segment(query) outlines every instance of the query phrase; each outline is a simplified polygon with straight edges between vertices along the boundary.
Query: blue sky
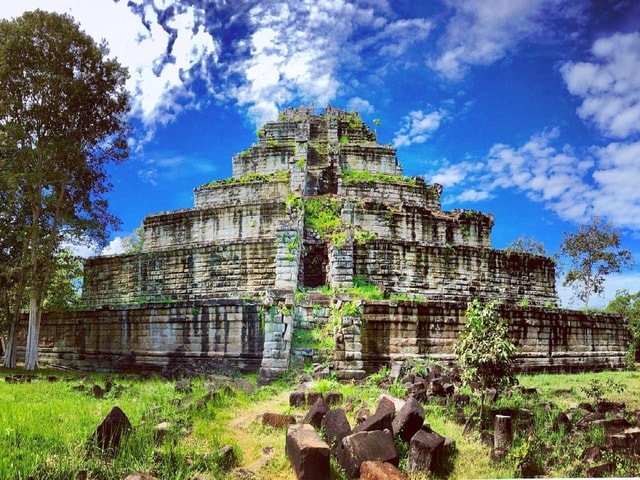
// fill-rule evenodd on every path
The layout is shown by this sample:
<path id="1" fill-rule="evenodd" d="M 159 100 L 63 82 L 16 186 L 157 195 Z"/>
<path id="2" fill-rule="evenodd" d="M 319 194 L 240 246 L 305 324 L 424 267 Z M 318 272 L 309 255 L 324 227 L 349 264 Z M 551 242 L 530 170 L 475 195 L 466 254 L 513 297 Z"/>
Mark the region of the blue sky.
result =
<path id="1" fill-rule="evenodd" d="M 378 142 L 394 144 L 406 175 L 419 175 L 443 185 L 443 209 L 466 208 L 494 213 L 493 247 L 502 248 L 521 235 L 543 242 L 549 254 L 558 251 L 562 236 L 594 215 L 605 217 L 623 231 L 623 242 L 640 264 L 640 3 L 635 0 L 373 0 L 351 1 L 295 0 L 274 1 L 176 0 L 24 0 L 0 4 L 0 17 L 11 18 L 35 8 L 70 13 L 87 33 L 110 44 L 111 54 L 130 69 L 132 137 L 130 161 L 111 170 L 114 189 L 110 197 L 112 211 L 123 220 L 121 231 L 113 232 L 109 252 L 119 252 L 121 238 L 130 234 L 147 214 L 193 206 L 193 188 L 231 175 L 231 156 L 255 143 L 257 126 L 275 118 L 279 109 L 312 102 L 319 108 L 330 105 L 358 110 L 369 125 L 379 118 Z M 603 305 L 619 289 L 640 290 L 640 267 L 609 279 Z M 569 293 L 561 289 L 563 305 L 568 306 Z"/>

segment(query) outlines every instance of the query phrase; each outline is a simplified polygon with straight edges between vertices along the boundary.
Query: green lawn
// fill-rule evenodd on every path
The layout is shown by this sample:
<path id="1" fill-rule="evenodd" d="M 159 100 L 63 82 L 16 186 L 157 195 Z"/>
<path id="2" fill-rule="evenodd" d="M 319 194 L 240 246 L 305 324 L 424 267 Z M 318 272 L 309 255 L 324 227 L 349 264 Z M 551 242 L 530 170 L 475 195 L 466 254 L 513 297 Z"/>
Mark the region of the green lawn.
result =
<path id="1" fill-rule="evenodd" d="M 175 382 L 157 378 L 143 380 L 135 376 L 42 372 L 31 383 L 7 383 L 4 376 L 23 372 L 0 370 L 0 479 L 71 479 L 84 470 L 90 479 L 121 479 L 135 471 L 143 471 L 165 479 L 191 479 L 197 473 L 205 473 L 215 478 L 230 478 L 229 467 L 222 463 L 218 452 L 223 445 L 232 445 L 240 465 L 256 468 L 265 478 L 294 479 L 284 452 L 284 432 L 262 427 L 259 417 L 263 412 L 290 413 L 301 419 L 306 409 L 293 409 L 288 406 L 288 393 L 298 385 L 284 382 L 258 389 L 251 395 L 240 390 L 221 389 L 220 394 L 203 401 L 208 391 L 209 380 L 193 379 L 191 392 L 176 393 Z M 614 379 L 627 387 L 623 393 L 606 393 L 607 400 L 624 401 L 629 410 L 640 408 L 640 372 L 630 371 L 553 375 L 528 375 L 518 377 L 522 386 L 536 388 L 540 395 L 531 399 L 517 395 L 499 400 L 498 406 L 515 406 L 529 408 L 535 413 L 536 433 L 533 437 L 524 431 L 516 431 L 513 452 L 504 462 L 490 461 L 490 448 L 481 443 L 477 431 L 469 436 L 463 436 L 463 426 L 454 422 L 452 405 L 429 404 L 425 406 L 426 421 L 434 430 L 455 440 L 458 450 L 451 462 L 438 472 L 436 478 L 510 478 L 522 473 L 521 466 L 527 462 L 543 462 L 543 475 L 561 477 L 584 475 L 584 466 L 578 458 L 589 442 L 603 441 L 602 432 L 587 432 L 579 443 L 569 443 L 569 438 L 549 429 L 554 415 L 574 404 L 588 400 L 581 389 L 595 379 L 604 384 L 607 379 Z M 124 443 L 119 454 L 112 458 L 90 447 L 88 438 L 114 405 L 119 406 L 129 417 L 134 429 Z M 360 386 L 325 380 L 318 383 L 316 388 L 323 391 L 338 389 L 353 399 L 356 409 L 365 401 L 372 409 L 380 392 L 373 382 Z M 161 421 L 169 421 L 172 425 L 165 441 L 159 446 L 153 442 L 153 427 Z M 102 399 L 94 398 L 91 388 L 94 382 L 104 387 L 106 378 L 112 378 L 116 386 Z M 619 474 L 639 474 L 637 467 L 621 462 Z M 536 406 L 544 401 L 552 401 L 556 406 L 550 411 L 542 411 Z M 48 382 L 47 375 L 57 375 L 57 382 Z M 465 412 L 472 416 L 475 407 L 466 407 Z M 396 384 L 391 392 L 398 394 L 402 391 Z M 413 474 L 412 479 L 433 478 Z"/>

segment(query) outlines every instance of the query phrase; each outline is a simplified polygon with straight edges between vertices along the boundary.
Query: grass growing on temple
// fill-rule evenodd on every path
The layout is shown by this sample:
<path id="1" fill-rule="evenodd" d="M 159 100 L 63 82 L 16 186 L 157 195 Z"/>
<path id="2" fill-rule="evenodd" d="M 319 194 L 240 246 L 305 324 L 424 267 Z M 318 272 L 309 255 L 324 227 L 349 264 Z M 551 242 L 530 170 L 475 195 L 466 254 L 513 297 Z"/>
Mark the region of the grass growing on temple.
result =
<path id="1" fill-rule="evenodd" d="M 217 479 L 233 478 L 230 467 L 220 455 L 221 447 L 231 445 L 239 464 L 258 472 L 261 478 L 295 479 L 284 453 L 284 431 L 261 426 L 260 415 L 265 412 L 290 413 L 302 418 L 306 408 L 296 409 L 288 406 L 288 393 L 297 387 L 300 379 L 295 377 L 249 392 L 234 388 L 223 388 L 210 396 L 210 378 L 192 379 L 187 389 L 177 389 L 176 381 L 168 381 L 158 377 L 143 379 L 137 376 L 41 372 L 28 383 L 8 383 L 1 378 L 22 373 L 0 369 L 0 479 L 63 479 L 76 478 L 80 472 L 86 472 L 86 478 L 121 479 L 136 471 L 152 474 L 157 478 L 190 479 L 201 472 Z M 482 444 L 477 435 L 463 435 L 463 425 L 456 424 L 453 405 L 430 402 L 425 405 L 426 421 L 434 430 L 456 440 L 457 451 L 446 471 L 436 473 L 436 478 L 499 478 L 520 476 L 529 472 L 557 477 L 583 475 L 584 462 L 579 461 L 583 448 L 603 440 L 603 431 L 586 431 L 584 443 L 568 445 L 564 432 L 553 431 L 549 423 L 553 416 L 573 403 L 587 401 L 594 382 L 606 387 L 608 378 L 626 386 L 624 392 L 613 390 L 603 392 L 608 400 L 626 402 L 628 411 L 640 408 L 640 372 L 629 371 L 556 375 L 519 376 L 522 387 L 535 387 L 539 394 L 533 401 L 518 394 L 503 397 L 493 406 L 501 408 L 525 407 L 531 409 L 536 427 L 535 436 L 516 433 L 511 454 L 501 462 L 490 461 L 490 448 Z M 90 447 L 89 437 L 114 405 L 118 405 L 128 416 L 134 427 L 113 459 Z M 341 390 L 344 395 L 373 406 L 381 391 L 377 382 L 385 376 L 382 372 L 371 376 L 363 385 L 342 384 L 332 379 L 320 380 L 313 388 L 320 391 Z M 154 426 L 163 421 L 171 423 L 163 442 L 154 441 Z M 93 384 L 105 385 L 109 378 L 114 385 L 102 398 L 94 398 Z M 633 466 L 620 461 L 620 474 L 633 475 L 638 473 Z M 402 395 L 402 385 L 397 382 L 387 389 L 393 394 Z M 57 381 L 49 382 L 48 375 L 56 375 Z M 334 469 L 334 478 L 342 478 L 341 473 Z M 432 477 L 412 475 L 412 480 Z M 553 408 L 545 407 L 546 402 L 553 402 Z M 248 378 L 255 386 L 255 377 Z"/>

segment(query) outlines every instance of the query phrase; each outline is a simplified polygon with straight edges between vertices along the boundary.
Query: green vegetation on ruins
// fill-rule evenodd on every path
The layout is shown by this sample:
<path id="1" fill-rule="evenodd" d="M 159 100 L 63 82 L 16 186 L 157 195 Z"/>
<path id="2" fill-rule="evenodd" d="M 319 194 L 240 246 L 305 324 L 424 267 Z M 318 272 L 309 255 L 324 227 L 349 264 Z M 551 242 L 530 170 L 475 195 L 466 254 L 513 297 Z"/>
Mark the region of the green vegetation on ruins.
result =
<path id="1" fill-rule="evenodd" d="M 300 421 L 308 409 L 289 407 L 288 393 L 297 389 L 302 379 L 295 373 L 269 386 L 256 388 L 254 376 L 220 381 L 203 377 L 189 380 L 186 391 L 178 391 L 175 382 L 156 377 L 145 379 L 134 376 L 42 371 L 28 383 L 9 383 L 0 379 L 0 452 L 0 478 L 25 479 L 29 478 L 60 479 L 75 478 L 84 471 L 87 478 L 120 479 L 138 470 L 163 479 L 192 478 L 198 473 L 224 480 L 234 478 L 233 464 L 226 464 L 220 453 L 223 446 L 231 445 L 238 464 L 251 470 L 261 478 L 288 480 L 296 478 L 284 452 L 284 431 L 263 426 L 259 416 L 265 412 L 292 414 Z M 472 397 L 470 404 L 459 408 L 451 402 L 430 401 L 424 404 L 426 422 L 435 431 L 456 441 L 456 453 L 431 476 L 408 474 L 411 480 L 430 478 L 511 478 L 524 476 L 571 477 L 584 476 L 589 465 L 581 458 L 591 445 L 604 445 L 605 435 L 602 427 L 595 426 L 572 438 L 563 428 L 554 428 L 554 419 L 573 404 L 594 400 L 594 394 L 609 401 L 626 402 L 627 412 L 640 408 L 640 374 L 635 371 L 554 375 L 546 374 L 518 376 L 519 386 L 489 405 L 490 409 L 518 409 L 529 412 L 528 428 L 514 428 L 514 442 L 509 454 L 501 461 L 491 461 L 491 448 L 482 443 L 479 432 L 465 434 L 463 425 L 456 423 L 456 414 L 461 411 L 469 418 L 478 408 L 477 400 Z M 382 392 L 403 394 L 401 381 L 388 381 L 390 370 L 386 367 L 361 383 L 341 383 L 330 377 L 314 381 L 311 391 L 341 391 L 345 398 L 354 398 L 354 409 L 347 414 L 351 426 L 355 425 L 354 412 L 366 403 L 370 408 Z M 133 428 L 113 459 L 91 448 L 87 439 L 115 404 L 130 418 Z M 632 477 L 640 474 L 639 464 L 609 449 L 602 448 L 600 463 L 615 461 L 617 466 L 612 475 Z M 114 387 L 102 398 L 94 398 L 92 384 L 104 385 L 109 377 Z M 163 442 L 154 442 L 154 426 L 163 421 L 170 422 Z M 428 370 L 434 363 L 418 359 L 413 371 Z M 343 474 L 333 465 L 332 479 L 344 479 Z M 624 391 L 607 387 L 609 378 L 614 385 L 625 384 Z M 21 373 L 4 369 L 2 377 Z M 573 416 L 586 415 L 579 409 L 574 409 Z M 47 381 L 49 375 L 56 375 L 58 382 Z M 531 388 L 537 389 L 537 396 L 526 393 Z M 594 386 L 597 391 L 585 391 L 584 386 Z"/>
<path id="2" fill-rule="evenodd" d="M 266 174 L 250 173 L 238 178 L 232 177 L 213 181 L 205 185 L 207 187 L 226 185 L 233 185 L 260 182 L 275 182 L 288 181 L 290 175 L 287 169 L 270 174 Z"/>
<path id="3" fill-rule="evenodd" d="M 364 170 L 342 169 L 342 178 L 344 183 L 347 184 L 363 183 L 372 184 L 378 182 L 383 182 L 400 183 L 412 185 L 416 184 L 415 178 L 403 176 L 404 175 L 396 175 L 381 173 L 371 173 L 370 171 Z"/>

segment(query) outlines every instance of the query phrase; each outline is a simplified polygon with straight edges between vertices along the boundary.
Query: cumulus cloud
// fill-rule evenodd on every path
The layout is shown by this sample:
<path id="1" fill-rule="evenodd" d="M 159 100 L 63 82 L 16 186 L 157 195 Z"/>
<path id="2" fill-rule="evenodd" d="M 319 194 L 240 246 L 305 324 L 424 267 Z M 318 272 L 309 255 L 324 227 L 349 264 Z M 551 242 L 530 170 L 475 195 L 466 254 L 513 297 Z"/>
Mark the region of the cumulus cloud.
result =
<path id="1" fill-rule="evenodd" d="M 501 0 L 489 2 L 485 0 L 446 0 L 446 4 L 453 10 L 453 14 L 446 28 L 446 32 L 439 42 L 439 55 L 429 61 L 429 66 L 448 78 L 456 80 L 464 76 L 470 65 L 488 65 L 502 58 L 524 40 L 531 38 L 547 38 L 553 34 L 552 23 L 555 19 L 579 19 L 582 15 L 582 6 L 580 2 L 571 2 L 567 0 Z"/>
<path id="2" fill-rule="evenodd" d="M 72 242 L 66 241 L 61 244 L 61 247 L 70 251 L 74 256 L 82 258 L 87 258 L 92 256 L 96 254 L 99 248 L 96 242 L 86 239 L 83 241 L 79 240 L 75 240 Z"/>
<path id="3" fill-rule="evenodd" d="M 597 167 L 593 174 L 597 187 L 598 193 L 593 200 L 593 207 L 597 214 L 606 217 L 614 222 L 617 226 L 640 230 L 640 190 L 637 185 L 640 178 L 640 142 L 615 142 L 602 147 L 594 147 L 593 152 L 598 162 Z"/>
<path id="4" fill-rule="evenodd" d="M 347 104 L 347 108 L 352 111 L 356 111 L 362 113 L 371 113 L 375 110 L 373 106 L 370 102 L 360 97 L 354 97 L 349 100 Z"/>
<path id="5" fill-rule="evenodd" d="M 387 1 L 369 2 L 339 2 L 327 0 L 289 0 L 278 2 L 224 2 L 207 4 L 205 27 L 214 39 L 223 38 L 218 52 L 215 78 L 220 82 L 216 85 L 212 82 L 209 90 L 217 100 L 236 102 L 257 125 L 275 119 L 280 108 L 296 103 L 308 103 L 312 101 L 323 106 L 340 95 L 348 95 L 351 90 L 360 87 L 359 73 L 367 74 L 384 64 L 383 76 L 394 67 L 401 68 L 411 65 L 402 56 L 427 38 L 432 27 L 431 22 L 424 19 L 393 19 Z M 183 0 L 174 3 L 183 5 L 193 3 Z M 368 106 L 364 103 L 360 103 L 359 108 Z"/>
<path id="6" fill-rule="evenodd" d="M 582 98 L 582 103 L 578 110 L 578 115 L 584 120 L 591 121 L 607 136 L 618 138 L 625 138 L 630 135 L 640 133 L 640 61 L 640 32 L 625 34 L 618 33 L 608 37 L 601 38 L 594 42 L 591 51 L 594 60 L 587 62 L 567 62 L 562 66 L 561 71 L 569 92 Z"/>
<path id="7" fill-rule="evenodd" d="M 323 106 L 340 95 L 347 96 L 360 87 L 361 75 L 384 76 L 394 69 L 415 65 L 411 52 L 427 39 L 433 27 L 431 20 L 418 18 L 397 19 L 386 1 L 351 2 L 323 0 L 287 0 L 276 2 L 259 2 L 254 0 L 197 2 L 189 0 L 24 0 L 3 6 L 2 17 L 17 16 L 30 9 L 39 8 L 72 14 L 86 32 L 98 40 L 107 39 L 111 52 L 131 72 L 128 88 L 132 94 L 132 114 L 144 123 L 147 134 L 142 143 L 152 138 L 156 127 L 174 121 L 184 110 L 200 108 L 208 102 L 231 102 L 239 106 L 257 125 L 276 118 L 278 110 L 293 103 L 313 101 Z M 370 108 L 365 99 L 358 107 Z"/>
<path id="8" fill-rule="evenodd" d="M 407 146 L 414 144 L 424 143 L 439 127 L 441 122 L 445 116 L 445 112 L 441 111 L 434 111 L 429 113 L 425 113 L 421 110 L 418 110 L 410 112 L 407 116 L 403 117 L 403 122 L 400 130 L 395 133 L 393 143 L 396 148 Z"/>
<path id="9" fill-rule="evenodd" d="M 524 145 L 516 148 L 502 144 L 496 144 L 490 150 L 487 157 L 487 166 L 492 179 L 490 188 L 515 188 L 524 193 L 533 201 L 541 202 L 548 208 L 554 211 L 564 220 L 583 221 L 592 214 L 594 192 L 585 178 L 594 166 L 593 159 L 577 156 L 568 145 L 557 148 L 552 142 L 558 138 L 560 132 L 555 129 L 531 137 Z"/>
<path id="10" fill-rule="evenodd" d="M 592 216 L 605 217 L 619 227 L 640 230 L 640 190 L 637 186 L 637 180 L 640 176 L 640 142 L 616 142 L 600 147 L 588 147 L 577 153 L 571 146 L 560 143 L 560 130 L 552 129 L 531 136 L 524 144 L 517 146 L 500 143 L 493 146 L 482 161 L 474 162 L 467 160 L 454 165 L 447 162 L 436 172 L 427 176 L 430 182 L 443 184 L 454 192 L 443 200 L 445 204 L 464 201 L 475 202 L 495 197 L 497 189 L 514 189 L 524 194 L 532 201 L 541 203 L 564 220 L 580 223 L 584 223 Z"/>
<path id="11" fill-rule="evenodd" d="M 103 248 L 100 254 L 103 255 L 115 255 L 124 253 L 124 249 L 123 240 L 121 237 L 117 236 L 112 240 L 109 243 L 105 248 Z"/>

